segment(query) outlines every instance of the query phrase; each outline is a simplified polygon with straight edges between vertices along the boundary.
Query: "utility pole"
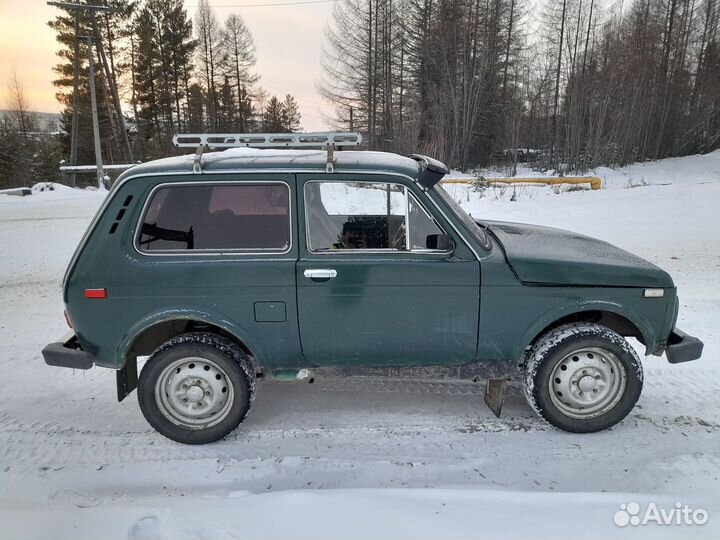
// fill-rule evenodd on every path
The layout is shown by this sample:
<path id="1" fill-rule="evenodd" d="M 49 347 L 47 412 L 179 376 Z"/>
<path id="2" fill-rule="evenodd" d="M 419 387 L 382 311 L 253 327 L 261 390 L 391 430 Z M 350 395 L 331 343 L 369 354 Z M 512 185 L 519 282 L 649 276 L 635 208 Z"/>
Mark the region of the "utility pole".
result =
<path id="1" fill-rule="evenodd" d="M 133 162 L 133 157 L 121 108 L 114 75 L 110 70 L 104 51 L 103 45 L 96 18 L 96 13 L 92 10 L 92 22 L 94 33 L 97 39 L 96 45 L 100 61 L 109 87 L 113 102 L 116 111 L 120 134 L 123 142 L 125 158 L 128 162 Z"/>
<path id="2" fill-rule="evenodd" d="M 94 62 L 92 50 L 93 46 L 93 37 L 87 37 L 87 52 L 89 64 L 89 83 L 90 87 L 92 115 L 97 174 L 98 188 L 101 189 L 104 187 L 104 176 L 98 116 L 97 109 L 97 104 L 95 82 L 95 75 Z"/>
<path id="3" fill-rule="evenodd" d="M 53 1 L 48 1 L 47 4 L 75 13 L 75 41 L 73 112 L 73 119 L 71 139 L 71 154 L 70 159 L 72 167 L 77 164 L 78 128 L 79 106 L 79 50 L 78 46 L 79 20 L 79 12 L 90 12 L 93 36 L 86 36 L 88 45 L 89 73 L 95 144 L 96 163 L 98 170 L 98 184 L 102 187 L 104 178 L 99 133 L 99 126 L 98 122 L 95 71 L 92 51 L 93 41 L 97 48 L 99 60 L 108 86 L 117 118 L 117 128 L 120 132 L 118 142 L 122 141 L 122 153 L 129 162 L 133 161 L 132 153 L 122 112 L 115 79 L 106 60 L 96 16 L 97 12 L 112 13 L 117 9 L 106 6 Z M 74 172 L 71 183 L 75 184 Z M 109 109 L 108 113 L 112 120 L 112 114 Z"/>

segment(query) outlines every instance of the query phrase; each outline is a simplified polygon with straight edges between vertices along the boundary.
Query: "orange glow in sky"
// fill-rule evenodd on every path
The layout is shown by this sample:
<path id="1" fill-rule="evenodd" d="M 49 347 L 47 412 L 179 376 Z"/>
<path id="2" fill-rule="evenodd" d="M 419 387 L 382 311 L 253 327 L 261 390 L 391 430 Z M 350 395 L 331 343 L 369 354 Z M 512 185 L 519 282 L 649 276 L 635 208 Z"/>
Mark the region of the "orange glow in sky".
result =
<path id="1" fill-rule="evenodd" d="M 259 7 L 226 7 L 247 4 L 269 3 L 281 0 L 210 0 L 220 22 L 231 13 L 241 14 L 252 33 L 256 42 L 258 62 L 256 68 L 261 77 L 260 84 L 271 94 L 282 96 L 289 92 L 298 99 L 302 116 L 302 125 L 305 130 L 327 130 L 322 114 L 331 114 L 331 107 L 318 95 L 315 85 L 321 76 L 320 60 L 325 27 L 332 12 L 333 3 L 308 4 L 297 6 Z M 55 97 L 56 90 L 51 81 L 55 76 L 52 67 L 59 61 L 55 53 L 58 48 L 54 33 L 46 24 L 58 13 L 58 9 L 47 5 L 45 0 L 30 0 L 22 1 L 0 0 L 0 109 L 7 108 L 7 84 L 14 66 L 33 110 L 47 112 L 60 112 L 60 106 Z M 186 0 L 188 11 L 192 18 L 198 1 Z"/>

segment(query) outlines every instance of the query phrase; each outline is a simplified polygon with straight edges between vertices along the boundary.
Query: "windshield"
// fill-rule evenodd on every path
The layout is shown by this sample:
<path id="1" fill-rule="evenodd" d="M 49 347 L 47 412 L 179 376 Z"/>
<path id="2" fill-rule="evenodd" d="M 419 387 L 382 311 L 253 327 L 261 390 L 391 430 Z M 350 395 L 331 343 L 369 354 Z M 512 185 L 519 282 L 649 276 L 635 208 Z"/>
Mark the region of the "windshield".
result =
<path id="1" fill-rule="evenodd" d="M 441 187 L 440 183 L 436 183 L 432 189 L 453 211 L 462 221 L 467 229 L 476 239 L 484 249 L 490 249 L 491 245 L 486 233 L 460 205 Z"/>

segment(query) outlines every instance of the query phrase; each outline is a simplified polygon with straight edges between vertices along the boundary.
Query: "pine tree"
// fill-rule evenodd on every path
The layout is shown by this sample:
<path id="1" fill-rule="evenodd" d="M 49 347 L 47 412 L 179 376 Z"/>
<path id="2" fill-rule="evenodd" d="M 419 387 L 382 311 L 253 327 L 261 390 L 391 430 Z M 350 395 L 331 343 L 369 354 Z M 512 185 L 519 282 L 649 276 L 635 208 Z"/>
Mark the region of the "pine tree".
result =
<path id="1" fill-rule="evenodd" d="M 274 133 L 285 132 L 284 115 L 284 108 L 282 103 L 276 96 L 272 96 L 265 107 L 263 115 L 263 129 L 265 132 Z"/>
<path id="2" fill-rule="evenodd" d="M 137 49 L 133 68 L 135 100 L 137 105 L 137 114 L 136 123 L 144 158 L 157 157 L 162 153 L 160 138 L 162 130 L 159 93 L 160 67 L 160 61 L 155 43 L 157 29 L 153 15 L 150 10 L 145 7 L 140 12 L 135 22 L 135 33 L 137 37 Z"/>
<path id="3" fill-rule="evenodd" d="M 181 0 L 147 0 L 135 20 L 133 36 L 133 84 L 134 104 L 137 111 L 137 126 L 144 158 L 165 155 L 173 150 L 170 141 L 175 132 L 184 131 L 188 124 L 189 74 L 193 71 L 192 60 L 196 43 L 192 38 L 192 26 Z"/>
<path id="4" fill-rule="evenodd" d="M 289 94 L 287 94 L 282 104 L 282 132 L 296 132 L 301 130 L 300 122 L 301 120 L 301 116 L 299 112 L 299 108 L 297 102 L 293 96 Z"/>
<path id="5" fill-rule="evenodd" d="M 234 93 L 228 76 L 225 76 L 224 82 L 220 89 L 220 95 L 218 107 L 218 128 L 220 132 L 231 132 L 236 130 L 235 127 L 237 124 L 237 107 Z"/>
<path id="6" fill-rule="evenodd" d="M 24 142 L 22 137 L 14 124 L 8 116 L 4 115 L 0 117 L 0 138 L 3 142 L 0 145 L 0 189 L 23 186 L 24 182 L 22 172 L 27 165 L 25 152 L 19 152 L 18 149 L 24 149 Z"/>
<path id="7" fill-rule="evenodd" d="M 206 123 L 205 120 L 205 109 L 206 97 L 202 88 L 198 83 L 194 83 L 189 86 L 187 105 L 187 116 L 188 130 L 195 133 L 202 132 Z"/>
<path id="8" fill-rule="evenodd" d="M 189 79 L 188 74 L 193 71 L 193 58 L 197 45 L 197 41 L 193 39 L 192 21 L 189 19 L 182 0 L 176 0 L 171 2 L 164 21 L 165 25 L 164 39 L 168 41 L 168 49 L 171 55 L 169 66 L 170 84 L 175 104 L 176 123 L 178 131 L 183 131 L 187 126 L 187 103 L 189 88 Z"/>

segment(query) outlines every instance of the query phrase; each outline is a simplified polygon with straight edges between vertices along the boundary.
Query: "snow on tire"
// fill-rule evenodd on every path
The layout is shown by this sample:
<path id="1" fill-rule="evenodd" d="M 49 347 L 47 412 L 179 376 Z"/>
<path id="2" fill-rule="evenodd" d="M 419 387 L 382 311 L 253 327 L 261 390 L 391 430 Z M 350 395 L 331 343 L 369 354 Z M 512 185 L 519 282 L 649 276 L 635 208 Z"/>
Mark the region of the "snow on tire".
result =
<path id="1" fill-rule="evenodd" d="M 253 402 L 255 393 L 255 372 L 248 358 L 236 344 L 226 338 L 210 333 L 188 333 L 173 338 L 162 345 L 153 353 L 141 371 L 138 384 L 138 398 L 141 410 L 147 421 L 161 434 L 175 441 L 188 444 L 203 444 L 220 440 L 238 426 L 247 415 Z"/>
<path id="2" fill-rule="evenodd" d="M 567 431 L 579 433 L 589 433 L 606 429 L 621 421 L 633 408 L 641 393 L 643 381 L 643 373 L 640 361 L 634 350 L 621 335 L 602 325 L 590 323 L 572 323 L 557 327 L 540 337 L 528 353 L 523 384 L 527 400 L 538 415 L 554 426 Z"/>

